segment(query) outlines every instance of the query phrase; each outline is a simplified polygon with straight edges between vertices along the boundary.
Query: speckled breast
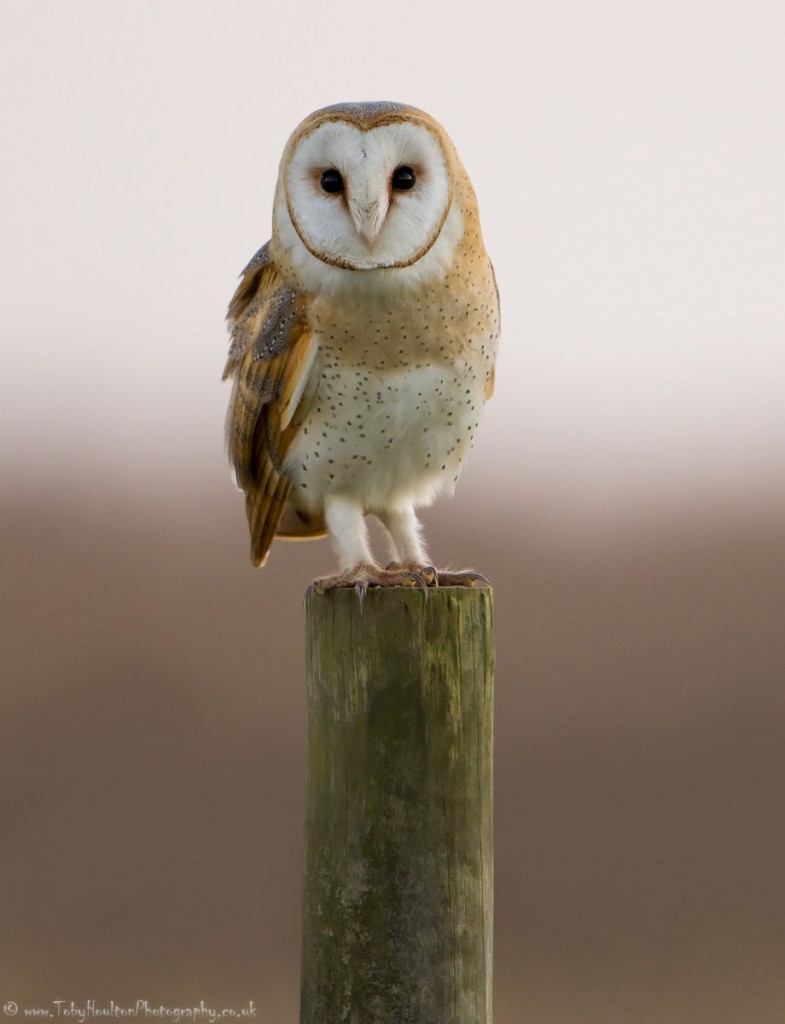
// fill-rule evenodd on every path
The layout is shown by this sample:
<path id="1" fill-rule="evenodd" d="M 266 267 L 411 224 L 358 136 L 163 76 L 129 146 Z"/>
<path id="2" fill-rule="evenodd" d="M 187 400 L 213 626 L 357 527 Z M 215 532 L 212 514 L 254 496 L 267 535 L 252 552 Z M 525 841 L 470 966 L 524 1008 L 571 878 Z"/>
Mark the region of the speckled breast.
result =
<path id="1" fill-rule="evenodd" d="M 484 400 L 485 376 L 478 359 L 463 357 L 449 363 L 394 364 L 382 366 L 345 360 L 340 350 L 327 344 L 323 353 L 322 378 L 317 399 L 289 453 L 287 470 L 293 482 L 292 499 L 306 507 L 318 507 L 329 492 L 356 495 L 368 511 L 407 500 L 419 504 L 427 503 L 441 488 L 451 489 L 457 479 L 461 463 L 470 450 Z"/>

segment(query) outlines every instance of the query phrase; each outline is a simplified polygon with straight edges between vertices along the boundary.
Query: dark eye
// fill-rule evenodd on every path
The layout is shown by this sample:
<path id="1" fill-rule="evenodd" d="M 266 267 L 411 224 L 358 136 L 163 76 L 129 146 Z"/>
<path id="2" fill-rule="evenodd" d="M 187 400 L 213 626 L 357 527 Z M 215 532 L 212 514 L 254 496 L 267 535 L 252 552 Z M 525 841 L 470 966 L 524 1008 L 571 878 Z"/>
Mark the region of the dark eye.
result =
<path id="1" fill-rule="evenodd" d="M 344 183 L 341 174 L 335 168 L 324 170 L 321 176 L 321 186 L 324 191 L 331 194 L 344 192 Z"/>
<path id="2" fill-rule="evenodd" d="M 398 190 L 410 190 L 414 186 L 416 179 L 414 172 L 409 166 L 401 166 L 394 171 L 392 178 L 392 188 Z"/>

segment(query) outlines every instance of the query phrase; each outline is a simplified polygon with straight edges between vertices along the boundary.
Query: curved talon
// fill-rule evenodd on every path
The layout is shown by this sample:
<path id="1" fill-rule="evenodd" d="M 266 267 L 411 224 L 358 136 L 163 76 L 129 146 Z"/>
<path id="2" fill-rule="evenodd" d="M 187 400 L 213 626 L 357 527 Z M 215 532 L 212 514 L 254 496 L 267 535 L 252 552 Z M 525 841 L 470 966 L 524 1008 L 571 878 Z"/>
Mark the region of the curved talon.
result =
<path id="1" fill-rule="evenodd" d="M 434 566 L 428 565 L 421 565 L 417 563 L 403 563 L 392 561 L 386 567 L 386 571 L 393 573 L 402 573 L 409 577 L 414 578 L 418 586 L 426 588 L 438 585 L 438 573 Z"/>
<path id="2" fill-rule="evenodd" d="M 358 596 L 361 608 L 361 610 L 367 593 L 368 585 L 366 581 L 362 579 L 358 579 L 354 585 L 354 589 Z"/>
<path id="3" fill-rule="evenodd" d="M 467 577 L 479 582 L 485 583 L 486 585 L 490 585 L 488 578 L 483 574 L 477 571 L 470 570 L 459 573 L 459 575 L 467 576 Z"/>
<path id="4" fill-rule="evenodd" d="M 413 571 L 406 574 L 415 581 L 415 585 L 419 586 L 423 590 L 426 601 L 428 597 L 428 584 L 423 576 L 416 572 Z"/>
<path id="5" fill-rule="evenodd" d="M 316 579 L 310 583 L 304 592 L 303 597 L 303 602 L 304 606 L 311 594 L 317 592 L 319 588 L 320 580 Z"/>

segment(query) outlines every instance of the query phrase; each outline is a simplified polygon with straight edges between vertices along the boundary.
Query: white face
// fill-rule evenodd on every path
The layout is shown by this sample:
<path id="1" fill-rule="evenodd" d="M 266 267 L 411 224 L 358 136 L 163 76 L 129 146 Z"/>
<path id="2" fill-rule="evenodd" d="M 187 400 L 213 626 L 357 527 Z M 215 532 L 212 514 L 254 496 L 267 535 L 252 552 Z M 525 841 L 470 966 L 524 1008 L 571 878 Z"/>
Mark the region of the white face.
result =
<path id="1" fill-rule="evenodd" d="M 294 228 L 308 251 L 323 263 L 356 271 L 409 266 L 421 259 L 433 247 L 445 223 L 451 200 L 451 183 L 445 155 L 437 138 L 422 125 L 411 123 L 388 124 L 364 132 L 349 123 L 333 121 L 321 124 L 299 142 L 290 161 L 284 184 L 287 207 Z"/>

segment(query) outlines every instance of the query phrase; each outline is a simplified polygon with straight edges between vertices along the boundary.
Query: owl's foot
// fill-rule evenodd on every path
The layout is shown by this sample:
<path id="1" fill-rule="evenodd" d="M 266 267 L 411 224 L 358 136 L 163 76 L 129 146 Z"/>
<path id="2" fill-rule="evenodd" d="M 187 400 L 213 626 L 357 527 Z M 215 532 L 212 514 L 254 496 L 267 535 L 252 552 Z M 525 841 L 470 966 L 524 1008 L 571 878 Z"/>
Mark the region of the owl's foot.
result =
<path id="1" fill-rule="evenodd" d="M 387 570 L 394 571 L 408 571 L 417 575 L 431 587 L 457 586 L 470 587 L 477 585 L 488 587 L 490 586 L 489 580 L 482 574 L 473 570 L 462 570 L 458 571 L 446 570 L 439 570 L 432 566 L 422 566 L 415 563 L 402 563 L 392 562 L 387 566 Z"/>
<path id="2" fill-rule="evenodd" d="M 438 570 L 438 586 L 449 586 L 472 587 L 476 586 L 485 587 L 490 587 L 490 583 L 486 576 L 476 571 L 467 569 L 458 571 Z"/>
<path id="3" fill-rule="evenodd" d="M 351 571 L 318 578 L 312 582 L 306 590 L 304 597 L 306 598 L 313 593 L 324 593 L 329 590 L 341 588 L 354 588 L 362 604 L 369 587 L 394 587 L 399 586 L 412 587 L 419 586 L 427 596 L 428 583 L 421 573 L 407 567 L 399 566 L 383 569 L 373 564 L 361 563 Z"/>

